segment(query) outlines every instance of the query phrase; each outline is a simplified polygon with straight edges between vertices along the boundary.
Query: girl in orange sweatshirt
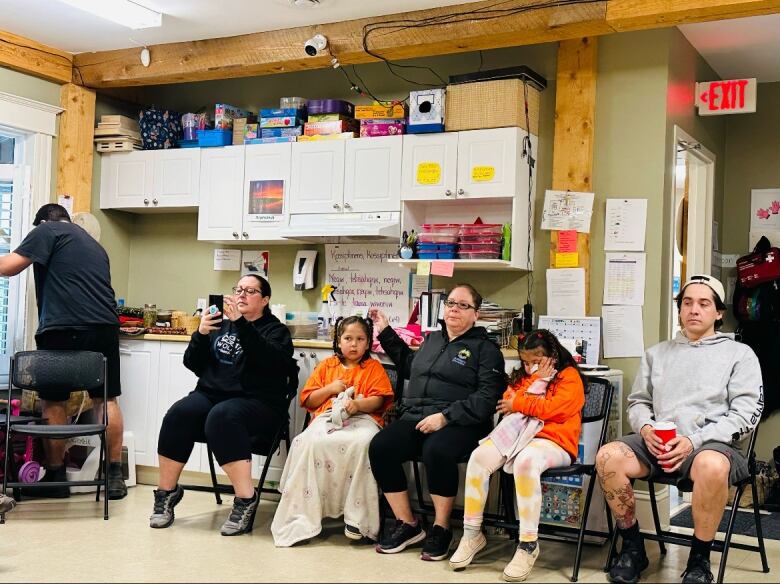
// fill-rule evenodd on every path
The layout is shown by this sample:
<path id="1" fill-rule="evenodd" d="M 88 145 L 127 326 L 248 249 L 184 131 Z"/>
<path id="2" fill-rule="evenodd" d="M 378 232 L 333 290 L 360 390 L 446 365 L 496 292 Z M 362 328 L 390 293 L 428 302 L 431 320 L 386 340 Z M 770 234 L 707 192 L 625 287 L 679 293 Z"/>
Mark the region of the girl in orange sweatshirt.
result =
<path id="1" fill-rule="evenodd" d="M 521 581 L 527 578 L 539 553 L 538 528 L 542 499 L 540 475 L 549 468 L 569 465 L 576 459 L 581 425 L 581 411 L 585 400 L 583 379 L 571 354 L 550 331 L 540 329 L 520 337 L 518 350 L 522 365 L 512 373 L 510 385 L 495 409 L 505 417 L 472 454 L 468 464 L 465 489 L 464 534 L 456 551 L 450 559 L 452 569 L 464 569 L 487 544 L 481 529 L 483 513 L 491 474 L 502 467 L 514 474 L 520 531 L 520 543 L 512 560 L 505 568 L 503 576 L 505 581 Z"/>

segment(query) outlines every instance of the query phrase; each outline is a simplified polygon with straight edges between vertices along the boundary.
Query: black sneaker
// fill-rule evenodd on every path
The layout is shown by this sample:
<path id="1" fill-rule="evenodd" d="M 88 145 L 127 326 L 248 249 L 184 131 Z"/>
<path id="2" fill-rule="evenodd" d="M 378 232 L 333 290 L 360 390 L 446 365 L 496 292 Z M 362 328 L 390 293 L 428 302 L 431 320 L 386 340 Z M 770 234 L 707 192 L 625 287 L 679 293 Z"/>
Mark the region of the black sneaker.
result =
<path id="1" fill-rule="evenodd" d="M 452 531 L 438 525 L 434 525 L 431 532 L 425 542 L 421 555 L 421 559 L 427 561 L 436 561 L 443 560 L 447 558 L 453 537 Z"/>
<path id="2" fill-rule="evenodd" d="M 622 548 L 617 560 L 608 573 L 608 578 L 610 582 L 624 584 L 633 584 L 638 582 L 642 571 L 648 567 L 649 562 L 645 552 L 643 539 L 640 537 L 638 541 L 623 541 Z"/>
<path id="3" fill-rule="evenodd" d="M 389 536 L 383 537 L 375 548 L 378 553 L 392 554 L 400 552 L 409 546 L 425 539 L 426 535 L 419 520 L 415 526 L 401 521 L 396 521 L 395 527 Z"/>
<path id="4" fill-rule="evenodd" d="M 32 498 L 70 498 L 70 491 L 68 485 L 63 486 L 45 486 L 30 488 L 21 487 L 21 492 L 22 496 Z M 37 484 L 43 485 L 49 482 L 60 482 L 67 481 L 66 469 L 64 465 L 56 468 L 46 468 L 46 472 L 43 478 Z"/>
<path id="5" fill-rule="evenodd" d="M 234 497 L 233 507 L 228 518 L 223 524 L 220 531 L 221 535 L 226 536 L 235 536 L 244 534 L 252 531 L 256 512 L 260 501 L 259 496 L 256 490 L 252 499 Z"/>
<path id="6" fill-rule="evenodd" d="M 357 541 L 361 540 L 363 536 L 358 528 L 353 526 L 349 524 L 345 524 L 344 534 L 349 539 Z"/>
<path id="7" fill-rule="evenodd" d="M 181 486 L 177 484 L 174 490 L 168 491 L 159 489 L 153 491 L 154 495 L 154 500 L 153 513 L 150 517 L 150 527 L 157 529 L 169 527 L 175 520 L 174 507 L 182 500 L 184 492 Z"/>
<path id="8" fill-rule="evenodd" d="M 127 490 L 122 471 L 121 463 L 110 463 L 108 474 L 108 496 L 110 500 L 116 500 L 121 499 L 127 496 Z"/>
<path id="9" fill-rule="evenodd" d="M 714 578 L 711 569 L 710 560 L 698 555 L 690 555 L 686 569 L 681 575 L 683 584 L 690 584 L 703 583 L 708 584 L 713 582 Z"/>

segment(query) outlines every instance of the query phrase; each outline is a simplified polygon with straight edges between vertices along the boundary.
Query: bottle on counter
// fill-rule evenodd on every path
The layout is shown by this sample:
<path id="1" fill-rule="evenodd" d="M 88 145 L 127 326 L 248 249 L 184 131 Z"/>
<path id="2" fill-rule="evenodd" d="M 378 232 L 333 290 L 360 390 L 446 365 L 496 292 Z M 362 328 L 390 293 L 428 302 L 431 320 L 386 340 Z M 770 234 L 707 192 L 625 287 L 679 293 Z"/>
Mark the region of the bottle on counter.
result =
<path id="1" fill-rule="evenodd" d="M 144 328 L 151 328 L 156 326 L 158 313 L 157 309 L 156 304 L 144 304 L 143 314 Z"/>

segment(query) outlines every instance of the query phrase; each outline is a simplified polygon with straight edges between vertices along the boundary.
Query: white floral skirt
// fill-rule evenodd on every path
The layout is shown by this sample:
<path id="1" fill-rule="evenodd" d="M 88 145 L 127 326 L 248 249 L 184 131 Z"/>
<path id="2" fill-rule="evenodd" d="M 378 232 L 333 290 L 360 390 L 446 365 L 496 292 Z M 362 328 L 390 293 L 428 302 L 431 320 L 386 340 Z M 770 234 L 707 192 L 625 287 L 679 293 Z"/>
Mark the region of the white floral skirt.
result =
<path id="1" fill-rule="evenodd" d="M 315 418 L 306 430 L 294 439 L 282 475 L 280 485 L 282 495 L 271 526 L 275 546 L 287 547 L 320 534 L 322 518 L 337 518 L 344 515 L 344 523 L 357 528 L 363 536 L 377 540 L 379 528 L 379 497 L 377 484 L 371 471 L 368 453 L 369 443 L 380 427 L 368 414 L 359 414 L 349 418 L 349 425 L 337 430 L 330 422 L 330 415 L 326 413 Z"/>

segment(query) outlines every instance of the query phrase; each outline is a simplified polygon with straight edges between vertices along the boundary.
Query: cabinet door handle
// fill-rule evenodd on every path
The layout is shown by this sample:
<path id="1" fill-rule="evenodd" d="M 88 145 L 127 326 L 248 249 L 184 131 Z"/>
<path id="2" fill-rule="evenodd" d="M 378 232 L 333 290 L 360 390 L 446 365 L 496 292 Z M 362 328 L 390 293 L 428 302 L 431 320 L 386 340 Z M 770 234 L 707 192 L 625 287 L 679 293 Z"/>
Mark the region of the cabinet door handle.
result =
<path id="1" fill-rule="evenodd" d="M 445 196 L 450 197 L 453 195 L 452 191 L 449 189 L 448 188 L 445 192 Z"/>
<path id="2" fill-rule="evenodd" d="M 234 231 L 232 234 L 234 238 L 238 239 L 239 235 L 238 232 Z"/>
<path id="3" fill-rule="evenodd" d="M 301 351 L 299 354 L 300 359 L 301 358 L 305 358 L 305 352 Z"/>
<path id="4" fill-rule="evenodd" d="M 459 190 L 458 188 L 457 194 L 460 196 L 465 194 L 465 190 L 461 188 Z"/>
<path id="5" fill-rule="evenodd" d="M 341 207 L 340 204 L 336 203 L 334 203 L 333 206 L 334 209 L 339 210 L 340 210 Z"/>
<path id="6" fill-rule="evenodd" d="M 158 199 L 154 198 L 156 199 L 153 199 L 153 204 L 156 205 L 158 204 Z"/>
<path id="7" fill-rule="evenodd" d="M 144 204 L 147 205 L 149 204 L 149 199 L 145 198 L 144 200 Z"/>
<path id="8" fill-rule="evenodd" d="M 346 209 L 350 209 L 352 208 L 350 204 L 348 203 L 344 203 L 344 208 Z"/>
<path id="9" fill-rule="evenodd" d="M 242 235 L 244 238 L 248 238 L 248 233 L 246 232 L 242 232 Z"/>
<path id="10" fill-rule="evenodd" d="M 310 358 L 315 359 L 316 359 L 316 354 L 313 352 L 310 353 Z"/>
<path id="11" fill-rule="evenodd" d="M 132 353 L 130 350 L 126 349 L 124 349 L 120 347 L 119 352 L 122 355 L 132 355 Z"/>

